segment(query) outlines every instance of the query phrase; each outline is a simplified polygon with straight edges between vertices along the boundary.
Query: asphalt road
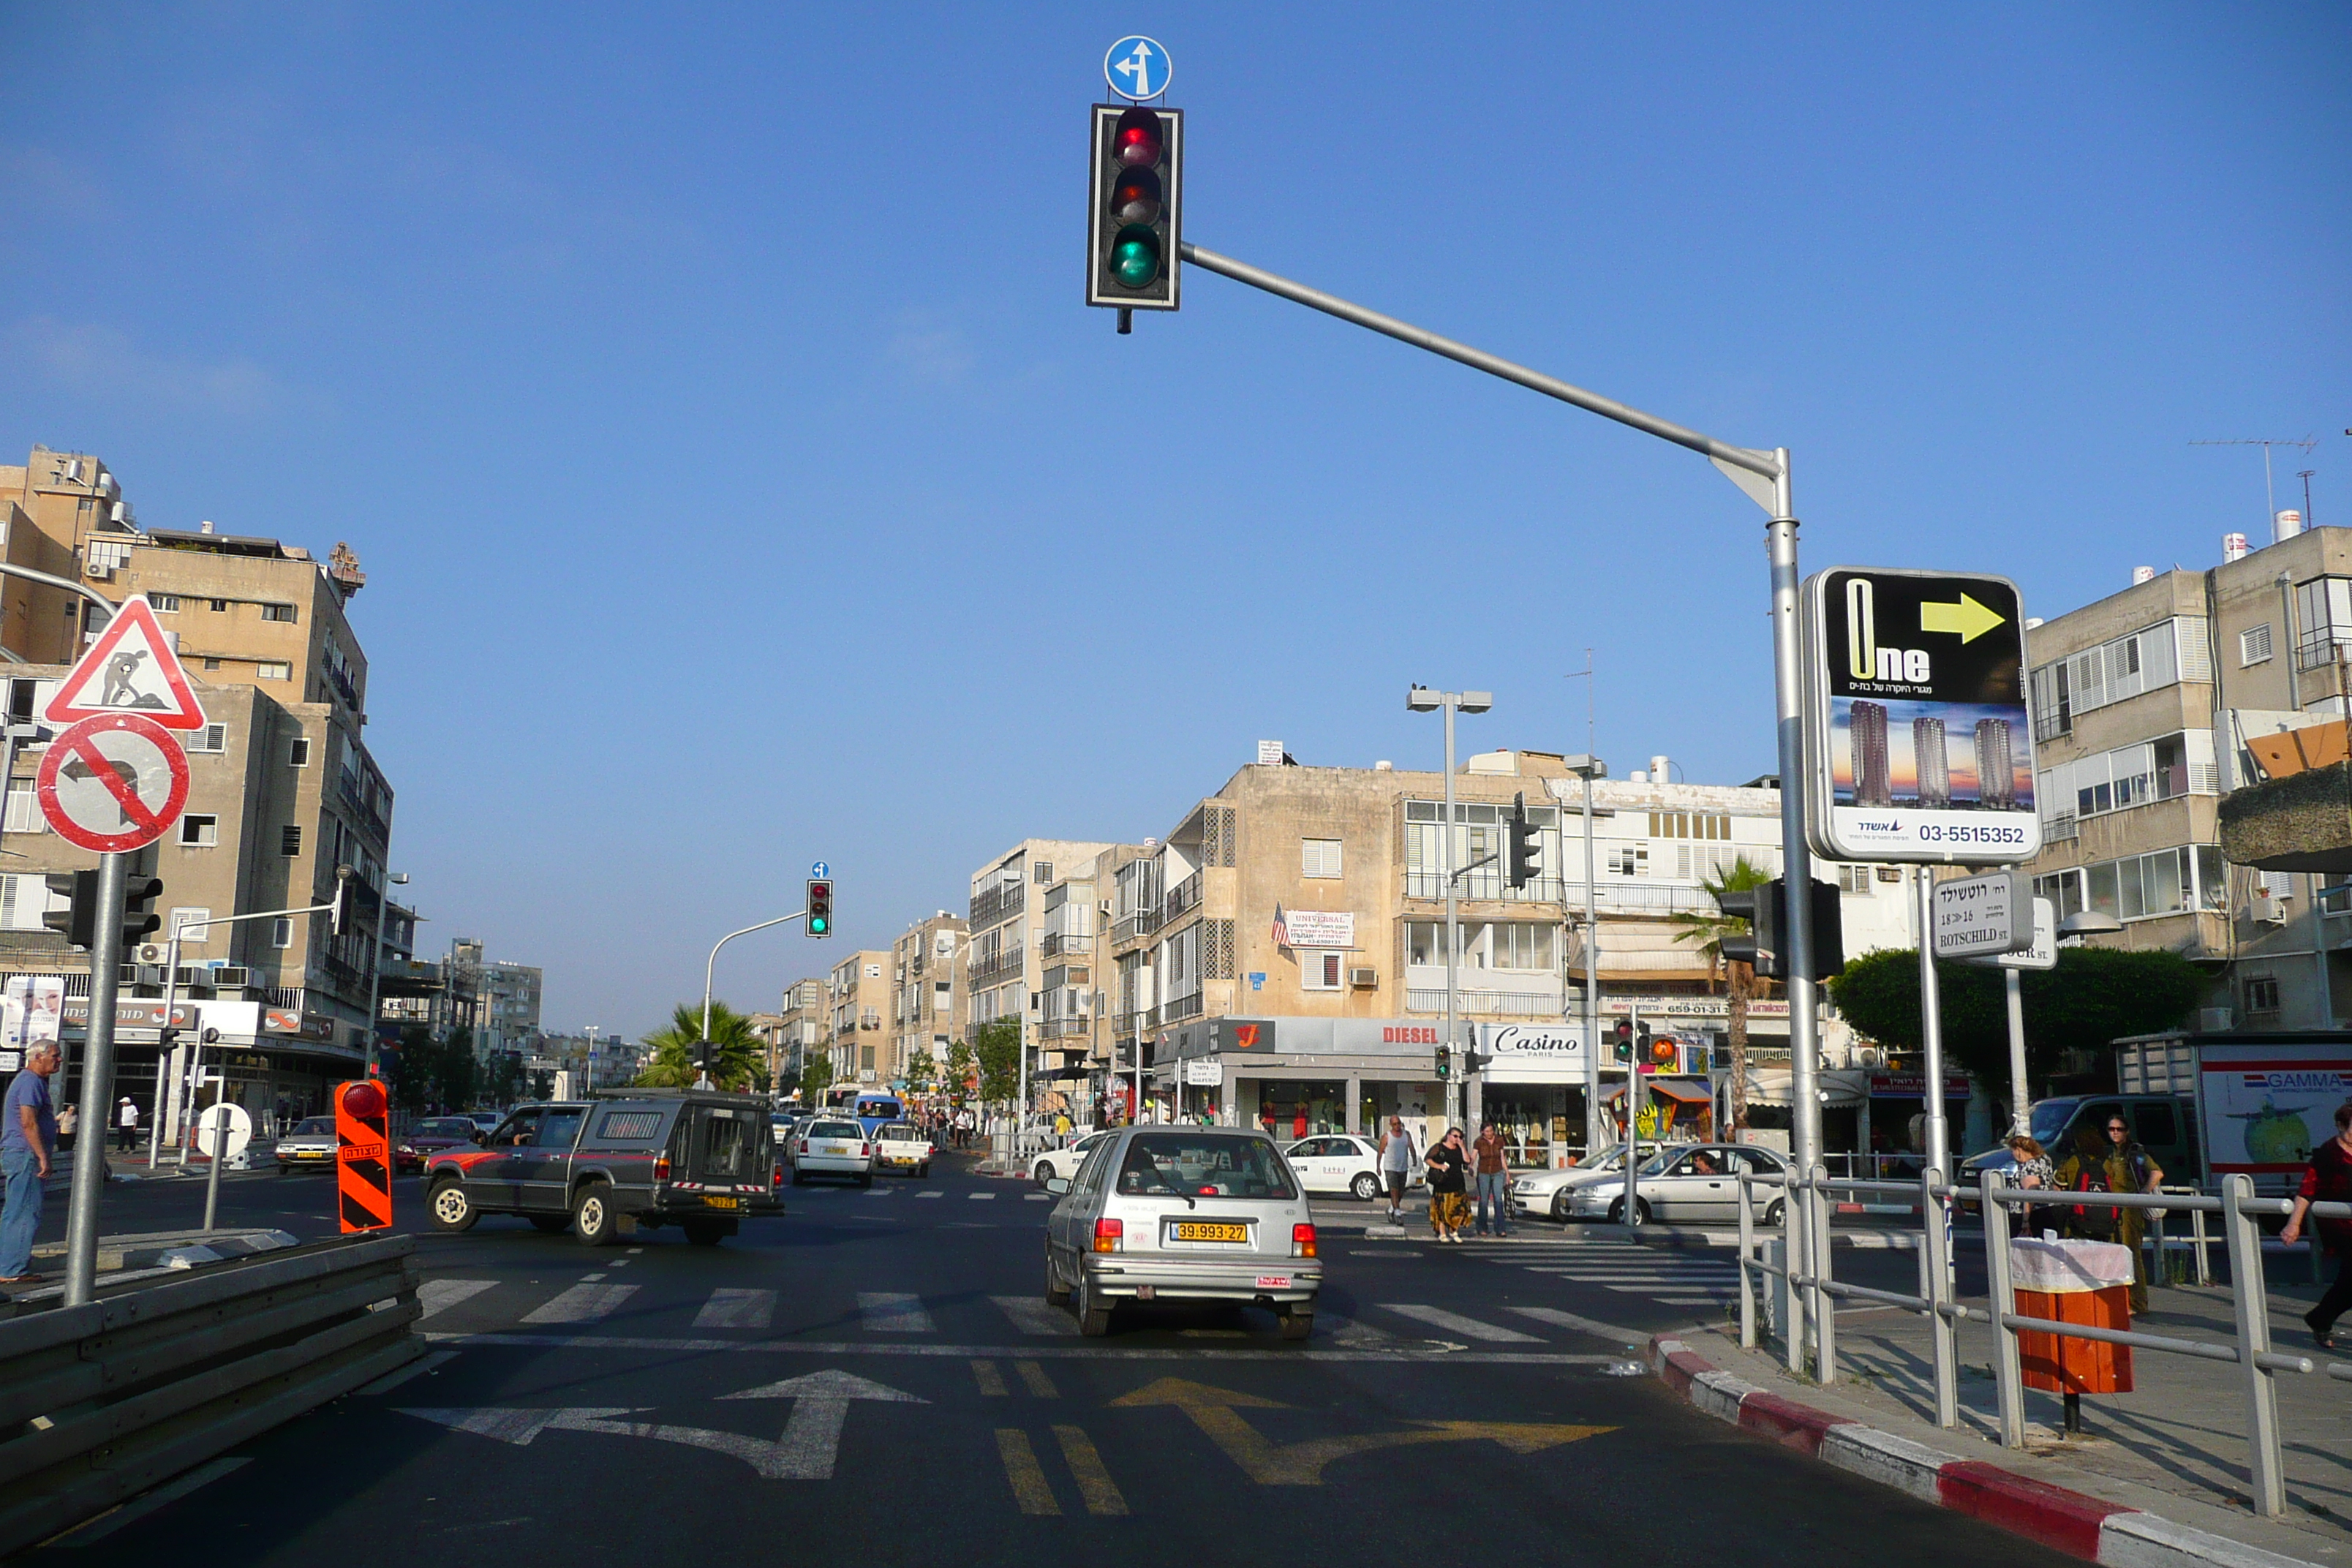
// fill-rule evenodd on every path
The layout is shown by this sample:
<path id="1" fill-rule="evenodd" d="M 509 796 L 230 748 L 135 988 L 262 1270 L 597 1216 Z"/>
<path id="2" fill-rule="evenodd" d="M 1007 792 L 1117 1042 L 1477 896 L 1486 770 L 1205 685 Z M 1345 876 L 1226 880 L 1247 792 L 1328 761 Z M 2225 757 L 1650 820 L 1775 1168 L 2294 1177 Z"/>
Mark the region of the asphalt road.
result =
<path id="1" fill-rule="evenodd" d="M 1363 1237 L 1364 1205 L 1323 1208 L 1328 1283 L 1313 1341 L 1282 1343 L 1269 1312 L 1135 1308 L 1100 1342 L 1042 1302 L 1042 1202 L 1027 1182 L 982 1181 L 944 1159 L 928 1180 L 792 1192 L 789 1214 L 711 1249 L 657 1230 L 598 1251 L 507 1218 L 420 1241 L 430 1370 L 321 1408 L 49 1546 L 83 1562 L 147 1564 L 177 1553 L 260 1566 L 362 1560 L 499 1564 L 792 1561 L 937 1564 L 943 1555 L 1045 1563 L 1108 1549 L 1127 1563 L 1194 1565 L 1257 1554 L 1620 1563 L 2053 1563 L 2071 1560 L 1843 1474 L 1695 1413 L 1651 1377 L 1611 1375 L 1627 1336 L 1722 1316 L 1726 1251 L 1632 1244 L 1547 1224 L 1486 1246 Z M 329 1227 L 325 1176 L 258 1176 L 224 1184 L 224 1220 L 320 1234 Z M 109 1233 L 181 1224 L 196 1184 L 110 1188 Z M 1858 1258 L 1854 1277 L 1901 1284 L 1907 1258 Z M 404 1218 L 418 1213 L 413 1180 L 394 1194 Z"/>

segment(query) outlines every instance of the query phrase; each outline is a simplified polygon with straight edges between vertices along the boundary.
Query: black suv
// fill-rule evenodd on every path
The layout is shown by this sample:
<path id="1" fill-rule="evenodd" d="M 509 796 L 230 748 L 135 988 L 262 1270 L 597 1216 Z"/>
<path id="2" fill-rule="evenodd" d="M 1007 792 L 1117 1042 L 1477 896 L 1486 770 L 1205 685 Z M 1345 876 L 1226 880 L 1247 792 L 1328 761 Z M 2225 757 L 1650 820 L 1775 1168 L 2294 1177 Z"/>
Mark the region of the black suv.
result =
<path id="1" fill-rule="evenodd" d="M 741 1216 L 782 1213 L 767 1102 L 760 1098 L 706 1090 L 631 1090 L 583 1100 L 520 1106 L 477 1148 L 453 1148 L 433 1154 L 424 1173 L 427 1223 L 437 1231 L 465 1231 L 483 1214 L 520 1214 L 544 1232 L 570 1229 L 581 1242 L 596 1247 L 640 1228 L 677 1223 L 690 1243 L 708 1246 L 736 1233 Z"/>

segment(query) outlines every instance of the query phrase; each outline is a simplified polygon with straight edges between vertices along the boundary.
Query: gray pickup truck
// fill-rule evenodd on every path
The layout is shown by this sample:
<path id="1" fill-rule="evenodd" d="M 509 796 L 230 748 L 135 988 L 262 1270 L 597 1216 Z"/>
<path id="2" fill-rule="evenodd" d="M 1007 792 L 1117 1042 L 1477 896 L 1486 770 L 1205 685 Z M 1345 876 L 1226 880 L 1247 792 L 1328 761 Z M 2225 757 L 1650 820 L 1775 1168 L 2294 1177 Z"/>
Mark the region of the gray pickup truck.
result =
<path id="1" fill-rule="evenodd" d="M 569 1231 L 584 1245 L 600 1246 L 640 1229 L 675 1223 L 694 1245 L 713 1245 L 736 1232 L 742 1217 L 782 1214 L 781 1178 L 764 1100 L 715 1091 L 634 1089 L 584 1100 L 519 1106 L 478 1147 L 447 1149 L 430 1157 L 424 1173 L 427 1223 L 433 1230 L 468 1230 L 484 1213 L 521 1215 L 544 1232 Z"/>

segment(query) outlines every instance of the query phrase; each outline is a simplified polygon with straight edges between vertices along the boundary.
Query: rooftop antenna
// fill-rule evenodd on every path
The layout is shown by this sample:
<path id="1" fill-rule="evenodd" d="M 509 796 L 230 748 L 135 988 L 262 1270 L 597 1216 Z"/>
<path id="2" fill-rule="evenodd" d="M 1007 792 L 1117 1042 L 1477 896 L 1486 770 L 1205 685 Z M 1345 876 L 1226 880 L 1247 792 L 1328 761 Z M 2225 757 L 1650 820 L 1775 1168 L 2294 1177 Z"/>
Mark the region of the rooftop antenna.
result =
<path id="1" fill-rule="evenodd" d="M 2198 446 L 2260 446 L 2263 450 L 2267 510 L 2264 529 L 2265 533 L 2274 527 L 2277 513 L 2273 479 L 2271 450 L 2275 446 L 2297 447 L 2307 455 L 2316 445 L 2315 436 L 2308 435 L 2301 439 L 2278 438 L 2273 439 L 2259 438 L 2194 440 L 2189 444 Z M 2306 513 L 2305 526 L 2310 526 Z"/>
<path id="2" fill-rule="evenodd" d="M 2304 524 L 2306 529 L 2315 526 L 2312 517 L 2310 480 L 2315 473 L 2315 469 L 2306 468 L 2298 472 L 2298 478 L 2303 481 L 2304 496 Z"/>

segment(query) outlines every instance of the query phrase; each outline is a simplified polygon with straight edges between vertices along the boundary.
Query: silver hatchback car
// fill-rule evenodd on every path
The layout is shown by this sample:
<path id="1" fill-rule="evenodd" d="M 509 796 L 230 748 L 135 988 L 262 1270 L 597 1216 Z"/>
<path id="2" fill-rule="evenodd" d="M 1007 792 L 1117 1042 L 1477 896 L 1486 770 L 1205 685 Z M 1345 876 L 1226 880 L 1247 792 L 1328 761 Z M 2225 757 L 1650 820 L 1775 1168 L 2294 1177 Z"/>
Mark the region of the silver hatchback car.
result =
<path id="1" fill-rule="evenodd" d="M 1148 1127 L 1122 1129 L 1093 1148 L 1073 1179 L 1048 1180 L 1047 1190 L 1059 1197 L 1048 1218 L 1045 1295 L 1053 1305 L 1074 1305 L 1083 1334 L 1107 1334 L 1114 1307 L 1130 1300 L 1212 1301 L 1259 1304 L 1275 1310 L 1283 1339 L 1307 1339 L 1321 1279 L 1316 1233 L 1299 1182 L 1272 1140 L 1250 1129 Z"/>

